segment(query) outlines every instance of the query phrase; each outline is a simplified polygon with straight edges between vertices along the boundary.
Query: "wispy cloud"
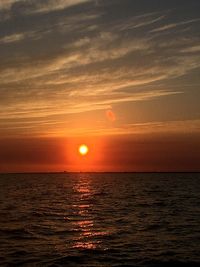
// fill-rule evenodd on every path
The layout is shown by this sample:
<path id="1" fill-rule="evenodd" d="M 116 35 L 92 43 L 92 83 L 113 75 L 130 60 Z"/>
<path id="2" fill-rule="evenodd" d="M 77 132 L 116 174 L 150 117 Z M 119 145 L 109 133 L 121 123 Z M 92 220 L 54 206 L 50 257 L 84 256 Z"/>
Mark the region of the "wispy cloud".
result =
<path id="1" fill-rule="evenodd" d="M 162 132 L 167 133 L 171 132 L 176 133 L 184 133 L 182 132 L 188 133 L 192 133 L 196 132 L 196 133 L 200 132 L 200 120 L 176 120 L 172 121 L 159 121 L 153 122 L 137 123 L 126 125 L 124 127 L 124 134 L 127 129 L 129 133 L 146 133 L 144 132 L 152 133 L 156 132 L 157 133 Z"/>
<path id="2" fill-rule="evenodd" d="M 188 47 L 181 50 L 182 52 L 187 53 L 193 53 L 200 52 L 200 45 L 196 45 L 194 46 Z"/>
<path id="3" fill-rule="evenodd" d="M 61 0 L 57 1 L 53 0 L 48 0 L 44 1 L 40 0 L 35 1 L 29 0 L 23 1 L 25 0 L 1 0 L 0 4 L 0 8 L 3 9 L 8 9 L 12 8 L 12 6 L 16 4 L 22 7 L 24 10 L 32 12 L 50 12 L 48 11 L 63 9 L 68 7 L 75 6 L 75 5 L 91 1 L 92 0 Z"/>
<path id="4" fill-rule="evenodd" d="M 167 85 L 172 81 L 180 81 L 184 75 L 189 75 L 200 67 L 199 40 L 198 32 L 200 19 L 195 16 L 178 20 L 174 18 L 170 10 L 148 10 L 139 12 L 134 8 L 134 3 L 129 1 L 122 2 L 108 1 L 109 2 L 99 1 L 98 6 L 94 1 L 80 0 L 16 1 L 18 0 L 0 1 L 0 8 L 9 14 L 8 20 L 0 22 L 0 44 L 2 53 L 0 64 L 0 88 L 1 96 L 0 101 L 1 107 L 0 116 L 4 121 L 29 119 L 39 126 L 38 131 L 45 131 L 45 127 L 49 129 L 47 125 L 54 125 L 56 116 L 60 131 L 63 126 L 63 122 L 69 114 L 77 114 L 106 109 L 113 105 L 119 105 L 125 102 L 150 101 L 157 99 L 183 94 L 185 89 L 180 86 L 178 90 Z M 5 123 L 7 128 L 16 126 L 21 132 L 30 127 L 31 123 L 20 125 Z M 186 26 L 191 27 L 190 31 L 181 31 L 174 33 L 170 30 L 180 26 L 184 30 Z M 121 5 L 125 5 L 127 12 L 126 17 L 120 10 Z M 156 87 L 159 82 L 162 86 Z M 44 129 L 41 124 L 45 125 Z"/>
<path id="5" fill-rule="evenodd" d="M 0 5 L 0 9 L 10 9 L 13 4 L 22 1 L 20 0 L 1 0 Z"/>
<path id="6" fill-rule="evenodd" d="M 2 38 L 0 38 L 0 44 L 2 43 L 4 44 L 16 42 L 20 41 L 24 39 L 24 34 L 21 33 L 17 34 L 18 33 L 10 35 L 9 35 Z"/>
<path id="7" fill-rule="evenodd" d="M 195 18 L 197 19 L 194 19 L 186 21 L 182 21 L 177 23 L 173 23 L 161 26 L 161 27 L 156 28 L 150 31 L 153 33 L 154 32 L 160 32 L 172 29 L 177 27 L 186 25 L 198 22 L 200 21 L 200 18 Z"/>
<path id="8" fill-rule="evenodd" d="M 120 23 L 119 24 L 114 26 L 113 28 L 120 31 L 129 30 L 133 30 L 138 28 L 145 27 L 160 21 L 164 19 L 165 17 L 165 15 L 158 15 L 157 13 L 154 13 L 150 14 L 145 14 L 141 16 L 137 16 L 129 19 L 125 21 L 124 20 Z"/>

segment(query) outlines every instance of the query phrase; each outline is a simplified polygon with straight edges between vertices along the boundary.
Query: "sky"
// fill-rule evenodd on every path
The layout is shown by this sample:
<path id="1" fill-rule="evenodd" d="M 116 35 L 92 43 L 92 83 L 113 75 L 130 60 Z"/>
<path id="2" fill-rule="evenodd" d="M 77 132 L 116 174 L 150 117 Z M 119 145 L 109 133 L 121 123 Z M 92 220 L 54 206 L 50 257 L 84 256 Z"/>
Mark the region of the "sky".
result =
<path id="1" fill-rule="evenodd" d="M 200 171 L 200 87 L 200 0 L 194 0 L 49 0 L 0 0 L 0 172 L 55 171 Z M 78 146 L 83 143 L 89 146 L 89 154 L 83 157 L 78 154 Z"/>

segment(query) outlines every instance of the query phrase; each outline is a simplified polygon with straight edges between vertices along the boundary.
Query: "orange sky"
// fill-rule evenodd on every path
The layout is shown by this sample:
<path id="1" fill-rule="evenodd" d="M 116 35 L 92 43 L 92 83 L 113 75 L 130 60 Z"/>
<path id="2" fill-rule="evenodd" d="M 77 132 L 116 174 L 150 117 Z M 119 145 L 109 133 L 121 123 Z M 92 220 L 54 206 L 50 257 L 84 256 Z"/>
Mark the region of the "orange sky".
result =
<path id="1" fill-rule="evenodd" d="M 137 135 L 96 137 L 69 139 L 61 138 L 45 138 L 7 139 L 1 140 L 0 160 L 1 164 L 0 172 L 11 172 L 60 171 L 195 171 L 199 170 L 199 161 L 200 141 L 198 135 L 184 134 L 167 134 L 141 135 Z M 89 148 L 89 153 L 83 157 L 78 152 L 78 148 L 81 143 L 86 143 Z"/>
<path id="2" fill-rule="evenodd" d="M 200 130 L 200 88 L 200 21 L 199 17 L 200 1 L 192 0 L 171 1 L 159 0 L 144 1 L 140 0 L 107 1 L 84 0 L 30 1 L 10 0 L 0 2 L 0 172 L 31 171 L 169 171 L 200 170 L 200 146 L 199 142 Z M 85 158 L 77 154 L 78 146 L 86 142 L 90 151 Z"/>

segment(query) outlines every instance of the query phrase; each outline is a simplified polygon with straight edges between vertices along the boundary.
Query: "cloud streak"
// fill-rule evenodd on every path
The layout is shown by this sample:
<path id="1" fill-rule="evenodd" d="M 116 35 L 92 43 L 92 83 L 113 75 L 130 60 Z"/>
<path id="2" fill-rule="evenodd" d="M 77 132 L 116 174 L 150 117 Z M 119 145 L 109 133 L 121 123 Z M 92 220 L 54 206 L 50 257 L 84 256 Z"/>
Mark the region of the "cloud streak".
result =
<path id="1" fill-rule="evenodd" d="M 174 23 L 162 26 L 158 28 L 156 28 L 151 31 L 152 33 L 155 32 L 160 32 L 170 30 L 180 26 L 187 25 L 198 22 L 200 21 L 200 18 L 196 18 L 196 19 L 185 21 L 180 22 L 178 23 Z"/>
<path id="2" fill-rule="evenodd" d="M 1 0 L 0 4 L 0 8 L 5 10 L 9 10 L 13 8 L 13 6 L 17 5 L 18 6 L 24 10 L 29 10 L 28 14 L 29 13 L 31 12 L 30 10 L 34 9 L 34 12 L 49 12 L 53 10 L 65 9 L 66 8 L 77 5 L 83 3 L 89 2 L 91 0 L 57 0 L 59 1 L 51 0 L 47 0 L 43 1 L 39 0 L 34 2 L 35 1 L 27 0 Z"/>
<path id="3" fill-rule="evenodd" d="M 171 88 L 169 84 L 174 81 L 184 85 L 181 81 L 185 76 L 197 72 L 200 66 L 199 43 L 200 39 L 197 33 L 200 27 L 199 23 L 200 19 L 193 13 L 188 16 L 185 10 L 185 19 L 174 17 L 173 8 L 153 10 L 137 10 L 137 5 L 127 0 L 123 3 L 119 1 L 99 1 L 97 5 L 96 1 L 79 0 L 37 1 L 1 1 L 0 7 L 5 13 L 6 19 L 0 20 L 0 46 L 1 50 L 0 77 L 1 108 L 0 115 L 4 128 L 9 130 L 15 126 L 20 133 L 31 127 L 31 122 L 39 127 L 37 131 L 42 133 L 50 131 L 47 125 L 54 125 L 56 116 L 60 132 L 66 117 L 70 114 L 77 114 L 108 109 L 114 105 L 121 105 L 128 102 L 150 101 L 167 97 L 171 97 L 186 93 L 181 86 L 177 89 Z M 21 120 L 30 119 L 29 123 L 21 124 Z M 120 12 L 122 6 L 126 11 L 126 16 Z M 16 120 L 15 124 L 9 123 L 9 119 Z"/>

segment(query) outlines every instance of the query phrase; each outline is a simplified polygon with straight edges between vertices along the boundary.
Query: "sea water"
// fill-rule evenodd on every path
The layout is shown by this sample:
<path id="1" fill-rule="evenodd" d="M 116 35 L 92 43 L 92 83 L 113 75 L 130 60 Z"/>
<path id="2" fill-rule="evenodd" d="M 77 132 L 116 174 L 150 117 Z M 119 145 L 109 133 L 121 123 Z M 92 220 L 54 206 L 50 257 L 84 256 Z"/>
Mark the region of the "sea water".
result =
<path id="1" fill-rule="evenodd" d="M 148 174 L 142 173 L 51 173 L 41 174 L 0 174 L 0 266 L 85 266 L 89 267 L 130 266 L 186 266 L 192 263 L 197 266 L 200 261 L 200 173 L 152 173 Z"/>

